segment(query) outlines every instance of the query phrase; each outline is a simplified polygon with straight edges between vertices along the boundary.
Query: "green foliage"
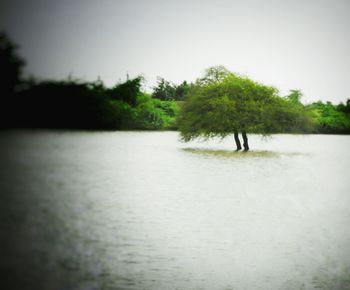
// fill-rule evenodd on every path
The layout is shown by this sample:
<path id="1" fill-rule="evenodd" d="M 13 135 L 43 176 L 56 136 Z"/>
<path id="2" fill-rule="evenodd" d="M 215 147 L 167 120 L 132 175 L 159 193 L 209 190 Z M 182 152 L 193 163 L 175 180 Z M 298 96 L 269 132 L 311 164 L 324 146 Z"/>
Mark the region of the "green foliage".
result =
<path id="1" fill-rule="evenodd" d="M 157 99 L 164 100 L 175 100 L 176 98 L 176 87 L 173 85 L 168 81 L 167 81 L 163 78 L 158 78 L 157 85 L 158 86 L 154 87 L 153 93 L 152 97 Z"/>
<path id="2" fill-rule="evenodd" d="M 190 85 L 185 81 L 179 85 L 172 84 L 172 83 L 162 78 L 158 78 L 158 82 L 156 87 L 154 87 L 152 97 L 158 99 L 168 101 L 173 100 L 180 101 L 184 100 L 186 95 L 190 88 Z"/>
<path id="3" fill-rule="evenodd" d="M 141 89 L 142 85 L 143 77 L 140 76 L 133 79 L 127 81 L 123 83 L 117 85 L 108 91 L 108 92 L 112 99 L 119 100 L 127 103 L 132 106 L 135 106 L 137 102 L 137 98 L 141 93 Z"/>
<path id="4" fill-rule="evenodd" d="M 347 114 L 350 114 L 350 99 L 347 99 L 345 106 L 343 103 L 341 103 L 336 107 L 337 111 Z"/>
<path id="5" fill-rule="evenodd" d="M 178 101 L 183 101 L 188 93 L 190 89 L 193 84 L 189 84 L 185 81 L 184 80 L 181 84 L 176 86 L 176 95 L 175 100 Z"/>
<path id="6" fill-rule="evenodd" d="M 313 115 L 311 111 L 302 104 L 299 99 L 289 98 L 288 96 L 285 98 L 276 98 L 275 103 L 271 106 L 267 112 L 266 117 L 265 123 L 269 129 L 268 133 L 310 133 L 313 131 L 314 125 Z"/>
<path id="7" fill-rule="evenodd" d="M 132 129 L 151 130 L 174 129 L 175 120 L 178 109 L 176 102 L 172 101 L 163 101 L 156 99 L 152 99 L 150 95 L 137 91 L 137 95 L 132 96 L 133 102 L 129 103 L 110 95 L 110 90 L 105 89 L 103 85 L 97 82 L 93 83 L 79 83 L 72 81 L 64 81 L 60 82 L 50 81 L 36 84 L 18 94 L 16 101 L 17 106 L 17 116 L 21 116 L 12 125 L 15 127 L 35 127 L 58 128 L 91 129 L 116 129 L 123 130 Z"/>
<path id="8" fill-rule="evenodd" d="M 33 80 L 24 81 L 20 79 L 22 67 L 24 63 L 20 57 L 15 53 L 16 46 L 11 43 L 5 34 L 0 33 L 0 54 L 1 68 L 3 77 L 0 85 L 1 94 L 4 98 L 1 105 L 1 127 L 7 128 L 12 127 L 51 128 L 94 129 L 117 129 L 121 130 L 132 129 L 156 130 L 165 129 L 175 129 L 175 120 L 178 109 L 177 103 L 169 100 L 163 101 L 153 98 L 141 90 L 143 78 L 140 76 L 117 85 L 110 89 L 105 88 L 101 81 L 87 83 L 69 78 L 65 81 L 47 81 L 37 82 Z M 19 90 L 15 88 L 24 83 Z M 5 119 L 6 114 L 12 118 Z"/>
<path id="9" fill-rule="evenodd" d="M 314 133 L 323 133 L 327 134 L 331 133 L 342 134 L 350 134 L 350 122 L 349 105 L 350 105 L 348 100 L 347 105 L 341 105 L 335 106 L 329 102 L 325 103 L 320 101 L 307 106 L 313 112 L 315 125 Z"/>
<path id="10" fill-rule="evenodd" d="M 137 115 L 136 109 L 127 103 L 120 100 L 111 100 L 110 103 L 111 107 L 112 107 L 115 114 L 115 125 L 116 123 L 115 129 L 135 129 L 136 125 Z"/>
<path id="11" fill-rule="evenodd" d="M 140 104 L 137 108 L 138 123 L 137 128 L 142 129 L 156 130 L 163 129 L 174 129 L 175 119 L 176 115 L 178 111 L 178 107 L 174 101 L 163 101 L 156 99 L 149 98 L 149 100 Z"/>
<path id="12" fill-rule="evenodd" d="M 290 90 L 290 94 L 286 96 L 286 99 L 290 101 L 292 103 L 297 104 L 301 104 L 301 99 L 303 96 L 302 92 L 299 90 Z"/>
<path id="13" fill-rule="evenodd" d="M 154 130 L 175 129 L 175 119 L 179 110 L 178 105 L 173 101 L 162 101 L 158 99 L 153 99 L 149 94 L 141 93 L 136 97 L 136 105 L 132 106 L 125 102 L 118 100 L 112 100 L 111 103 L 115 111 L 119 125 L 117 129 L 127 129 L 150 130 Z"/>
<path id="14" fill-rule="evenodd" d="M 311 118 L 308 116 L 306 111 L 300 110 L 302 105 L 279 97 L 275 88 L 263 85 L 253 81 L 246 77 L 239 76 L 230 72 L 222 67 L 215 67 L 207 70 L 205 77 L 197 81 L 195 86 L 191 89 L 179 115 L 178 124 L 183 140 L 188 141 L 194 138 L 200 137 L 209 138 L 215 136 L 225 137 L 227 135 L 236 131 L 242 131 L 265 134 L 284 132 L 301 132 L 310 126 Z"/>
<path id="15" fill-rule="evenodd" d="M 206 69 L 204 77 L 197 80 L 197 84 L 204 85 L 206 85 L 218 83 L 222 82 L 225 78 L 233 74 L 223 66 L 214 66 L 207 69 Z"/>

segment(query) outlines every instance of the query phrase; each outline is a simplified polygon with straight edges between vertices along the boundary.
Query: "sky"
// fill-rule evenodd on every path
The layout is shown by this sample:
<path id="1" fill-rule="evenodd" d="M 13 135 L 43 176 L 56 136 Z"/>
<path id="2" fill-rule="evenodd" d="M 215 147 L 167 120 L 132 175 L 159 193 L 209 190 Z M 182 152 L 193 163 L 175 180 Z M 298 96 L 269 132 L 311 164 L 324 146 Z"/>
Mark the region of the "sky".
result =
<path id="1" fill-rule="evenodd" d="M 131 78 L 141 74 L 146 78 L 145 89 L 149 91 L 156 85 L 157 76 L 178 84 L 184 80 L 191 81 L 202 76 L 206 68 L 211 66 L 222 65 L 232 71 L 249 77 L 256 81 L 276 87 L 284 96 L 292 89 L 300 89 L 304 94 L 304 103 L 320 100 L 336 103 L 345 102 L 350 96 L 350 0 L 344 0 L 78 0 L 0 0 L 0 30 L 6 31 L 14 42 L 19 45 L 19 53 L 27 60 L 26 73 L 41 79 L 64 79 L 69 76 L 89 81 L 93 81 L 100 77 L 106 86 L 110 87 L 125 80 L 127 73 Z"/>

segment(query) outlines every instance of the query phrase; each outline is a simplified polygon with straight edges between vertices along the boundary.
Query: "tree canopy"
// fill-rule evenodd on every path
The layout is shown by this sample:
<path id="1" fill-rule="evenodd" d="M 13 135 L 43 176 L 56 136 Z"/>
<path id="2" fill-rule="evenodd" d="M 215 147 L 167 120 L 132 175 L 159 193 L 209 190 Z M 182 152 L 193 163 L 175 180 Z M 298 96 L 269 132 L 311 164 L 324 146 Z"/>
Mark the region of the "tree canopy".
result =
<path id="1" fill-rule="evenodd" d="M 137 102 L 137 96 L 138 96 L 142 93 L 141 89 L 143 78 L 142 76 L 139 76 L 133 79 L 129 79 L 125 82 L 120 84 L 115 85 L 112 89 L 109 90 L 109 93 L 112 98 L 116 100 L 120 100 L 129 104 L 130 105 L 135 106 Z"/>
<path id="2" fill-rule="evenodd" d="M 11 41 L 6 33 L 0 31 L 0 76 L 1 74 L 0 83 L 0 124 L 0 128 L 6 127 L 11 121 L 8 115 L 9 113 L 8 108 L 13 105 L 13 100 L 18 89 L 21 83 L 22 71 L 24 64 L 24 60 L 18 55 L 17 50 L 17 46 Z"/>
<path id="3" fill-rule="evenodd" d="M 25 63 L 23 59 L 18 55 L 17 50 L 18 47 L 14 44 L 12 42 L 9 38 L 6 33 L 0 31 L 0 70 L 1 74 L 0 87 L 2 95 L 9 97 L 15 93 L 16 86 L 20 83 L 21 79 L 22 69 Z"/>
<path id="4" fill-rule="evenodd" d="M 187 93 L 190 88 L 191 84 L 189 84 L 185 81 L 183 81 L 180 85 L 176 85 L 164 79 L 159 77 L 157 82 L 157 86 L 153 88 L 153 90 L 152 97 L 158 99 L 168 101 L 173 101 L 171 100 L 179 101 L 183 101 Z"/>
<path id="5" fill-rule="evenodd" d="M 239 131 L 244 131 L 248 133 L 257 133 L 266 134 L 273 133 L 306 131 L 311 124 L 311 118 L 307 112 L 301 108 L 302 106 L 299 102 L 295 102 L 295 98 L 281 98 L 276 88 L 258 83 L 246 77 L 235 74 L 220 66 L 209 68 L 203 78 L 198 79 L 194 86 L 190 90 L 178 118 L 178 125 L 183 140 L 188 141 L 192 139 L 200 137 L 209 138 L 215 136 L 225 137 L 227 135 Z"/>

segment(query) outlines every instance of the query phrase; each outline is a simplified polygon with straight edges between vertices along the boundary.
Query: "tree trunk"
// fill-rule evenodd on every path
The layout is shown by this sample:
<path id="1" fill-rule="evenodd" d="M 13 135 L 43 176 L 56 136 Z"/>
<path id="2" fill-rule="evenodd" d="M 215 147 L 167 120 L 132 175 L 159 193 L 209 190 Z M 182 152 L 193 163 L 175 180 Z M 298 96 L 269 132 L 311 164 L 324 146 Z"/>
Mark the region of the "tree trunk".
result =
<path id="1" fill-rule="evenodd" d="M 234 137 L 237 149 L 235 150 L 238 151 L 242 149 L 240 139 L 239 141 L 239 137 L 238 132 L 235 131 L 234 133 Z"/>
<path id="2" fill-rule="evenodd" d="M 249 149 L 248 140 L 247 135 L 245 131 L 243 131 L 242 134 L 243 139 L 243 143 L 244 151 L 248 151 Z"/>

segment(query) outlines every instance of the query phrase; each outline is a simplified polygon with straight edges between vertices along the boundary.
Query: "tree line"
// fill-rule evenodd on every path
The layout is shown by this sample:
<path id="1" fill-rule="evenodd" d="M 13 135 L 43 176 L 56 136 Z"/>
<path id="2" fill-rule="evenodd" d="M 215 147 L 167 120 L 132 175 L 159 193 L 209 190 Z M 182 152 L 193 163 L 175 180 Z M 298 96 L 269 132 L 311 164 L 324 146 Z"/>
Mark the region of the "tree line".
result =
<path id="1" fill-rule="evenodd" d="M 0 81 L 1 102 L 0 127 L 5 128 L 52 128 L 122 130 L 150 130 L 175 129 L 176 116 L 179 108 L 172 94 L 176 94 L 177 98 L 182 99 L 184 94 L 178 85 L 175 92 L 168 93 L 169 88 L 160 81 L 158 86 L 162 90 L 156 90 L 151 94 L 142 90 L 143 77 L 139 76 L 108 88 L 99 80 L 92 82 L 86 82 L 70 78 L 61 81 L 51 80 L 40 81 L 33 79 L 23 78 L 23 69 L 25 62 L 22 57 L 18 55 L 16 46 L 9 39 L 5 33 L 0 33 L 0 68 L 2 77 Z"/>
<path id="2" fill-rule="evenodd" d="M 350 134 L 350 100 L 336 105 L 329 102 L 324 103 L 320 101 L 305 105 L 301 102 L 302 94 L 299 90 L 292 90 L 288 96 L 280 96 L 277 89 L 256 82 L 248 78 L 235 74 L 220 66 L 209 68 L 204 75 L 192 83 L 185 81 L 178 85 L 159 77 L 156 85 L 149 94 L 142 89 L 143 77 L 132 78 L 108 88 L 99 80 L 92 82 L 86 82 L 70 78 L 61 81 L 51 80 L 40 81 L 23 77 L 24 59 L 18 54 L 16 46 L 5 33 L 0 33 L 0 68 L 1 72 L 0 89 L 1 99 L 0 124 L 1 128 L 52 128 L 122 130 L 174 130 L 179 129 L 185 141 L 198 137 L 224 136 L 239 131 L 264 134 L 279 133 L 307 133 Z"/>

